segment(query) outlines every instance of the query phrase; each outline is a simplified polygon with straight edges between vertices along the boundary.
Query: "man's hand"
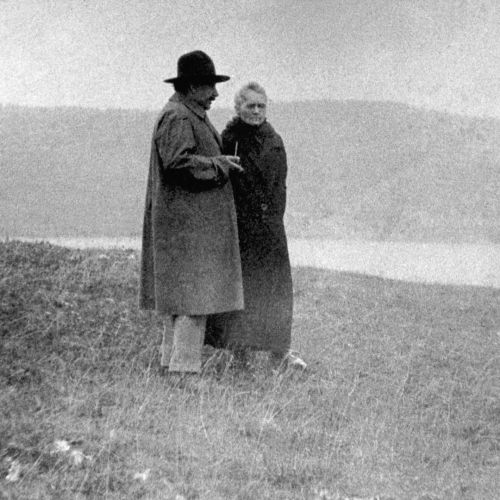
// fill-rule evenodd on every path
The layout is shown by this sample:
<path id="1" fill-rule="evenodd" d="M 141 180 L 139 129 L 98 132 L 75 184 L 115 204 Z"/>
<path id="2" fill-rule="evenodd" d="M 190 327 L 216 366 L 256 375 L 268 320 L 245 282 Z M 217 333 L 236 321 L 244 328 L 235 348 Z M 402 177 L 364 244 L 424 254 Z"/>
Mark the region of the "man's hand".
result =
<path id="1" fill-rule="evenodd" d="M 220 161 L 221 161 L 221 165 L 229 170 L 234 170 L 239 172 L 243 172 L 245 170 L 241 167 L 240 162 L 240 157 L 236 156 L 224 155 L 219 157 Z"/>

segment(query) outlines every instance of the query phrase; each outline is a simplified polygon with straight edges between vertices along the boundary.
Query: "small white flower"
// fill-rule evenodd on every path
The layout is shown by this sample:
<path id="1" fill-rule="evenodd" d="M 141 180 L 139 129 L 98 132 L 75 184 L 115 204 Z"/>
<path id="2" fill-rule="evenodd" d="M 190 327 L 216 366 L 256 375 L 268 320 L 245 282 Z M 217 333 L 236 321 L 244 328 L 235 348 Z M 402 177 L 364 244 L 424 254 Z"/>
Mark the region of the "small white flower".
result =
<path id="1" fill-rule="evenodd" d="M 79 466 L 83 463 L 85 456 L 82 451 L 77 449 L 73 449 L 70 454 L 70 458 L 73 465 L 78 466 Z"/>
<path id="2" fill-rule="evenodd" d="M 86 455 L 79 449 L 72 449 L 70 453 L 70 458 L 72 465 L 76 466 L 80 466 L 82 465 L 84 461 L 92 461 L 94 457 Z"/>
<path id="3" fill-rule="evenodd" d="M 9 482 L 15 482 L 19 480 L 22 468 L 20 462 L 16 460 L 12 460 L 11 464 L 9 468 L 9 471 L 5 479 Z"/>
<path id="4" fill-rule="evenodd" d="M 133 477 L 134 480 L 139 480 L 145 482 L 148 480 L 151 470 L 149 469 L 144 470 L 146 471 L 140 472 L 136 472 Z"/>
<path id="5" fill-rule="evenodd" d="M 57 440 L 55 441 L 54 442 L 54 447 L 53 451 L 56 453 L 65 453 L 69 451 L 71 447 L 67 440 Z"/>
<path id="6" fill-rule="evenodd" d="M 322 489 L 315 489 L 314 491 L 315 495 L 314 500 L 340 500 L 337 495 L 333 496 L 328 489 L 324 488 L 320 488 Z"/>

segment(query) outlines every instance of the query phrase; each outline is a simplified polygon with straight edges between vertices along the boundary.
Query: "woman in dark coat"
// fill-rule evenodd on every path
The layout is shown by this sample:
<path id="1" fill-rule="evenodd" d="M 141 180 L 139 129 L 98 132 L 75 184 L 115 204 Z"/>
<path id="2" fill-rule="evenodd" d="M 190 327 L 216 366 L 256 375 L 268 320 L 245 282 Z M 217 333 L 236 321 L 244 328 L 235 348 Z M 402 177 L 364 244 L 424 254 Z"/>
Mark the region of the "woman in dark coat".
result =
<path id="1" fill-rule="evenodd" d="M 285 229 L 283 220 L 286 202 L 287 159 L 283 141 L 266 119 L 267 98 L 264 90 L 258 83 L 252 82 L 243 87 L 235 96 L 235 108 L 237 116 L 230 121 L 222 133 L 223 153 L 239 155 L 243 172 L 231 176 L 236 207 L 242 269 L 245 309 L 218 316 L 218 333 L 223 345 L 231 348 L 243 358 L 248 350 L 270 351 L 273 364 L 285 363 L 305 368 L 305 362 L 290 353 L 293 300 L 292 277 Z"/>

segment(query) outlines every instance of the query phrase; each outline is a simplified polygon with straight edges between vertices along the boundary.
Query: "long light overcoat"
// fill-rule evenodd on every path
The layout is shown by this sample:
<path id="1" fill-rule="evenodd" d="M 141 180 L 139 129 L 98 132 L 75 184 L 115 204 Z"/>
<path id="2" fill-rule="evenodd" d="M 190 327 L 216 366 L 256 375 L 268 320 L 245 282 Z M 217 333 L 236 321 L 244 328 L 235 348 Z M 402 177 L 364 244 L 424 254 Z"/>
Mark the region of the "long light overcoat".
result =
<path id="1" fill-rule="evenodd" d="M 232 188 L 228 178 L 228 173 L 217 157 L 221 155 L 221 139 L 202 108 L 186 102 L 182 96 L 176 93 L 171 98 L 158 117 L 153 133 L 144 218 L 141 262 L 140 305 L 142 309 L 154 309 L 161 313 L 176 315 L 204 315 L 221 312 L 243 309 L 243 292 L 236 215 Z"/>

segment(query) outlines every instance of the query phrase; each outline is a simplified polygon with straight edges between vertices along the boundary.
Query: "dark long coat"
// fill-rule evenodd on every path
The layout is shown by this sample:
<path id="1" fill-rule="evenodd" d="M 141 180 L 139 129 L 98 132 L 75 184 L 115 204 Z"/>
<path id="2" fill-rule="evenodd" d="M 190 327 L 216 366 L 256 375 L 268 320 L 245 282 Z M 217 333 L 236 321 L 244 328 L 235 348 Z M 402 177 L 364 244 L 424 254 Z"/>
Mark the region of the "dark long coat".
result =
<path id="1" fill-rule="evenodd" d="M 286 203 L 287 159 L 283 141 L 267 121 L 258 127 L 247 125 L 236 117 L 222 132 L 223 150 L 226 154 L 234 154 L 237 142 L 244 173 L 231 174 L 237 212 L 245 305 L 244 311 L 216 316 L 209 324 L 208 334 L 215 345 L 242 347 L 279 352 L 285 352 L 290 347 L 293 303 L 292 277 L 286 236 L 283 219 Z"/>
<path id="2" fill-rule="evenodd" d="M 204 110 L 187 102 L 176 92 L 159 115 L 153 133 L 144 217 L 141 264 L 140 305 L 142 309 L 152 309 L 173 315 L 201 315 L 243 309 L 243 293 L 236 218 L 233 193 L 227 170 L 220 164 L 221 144 L 219 135 L 208 119 Z"/>

